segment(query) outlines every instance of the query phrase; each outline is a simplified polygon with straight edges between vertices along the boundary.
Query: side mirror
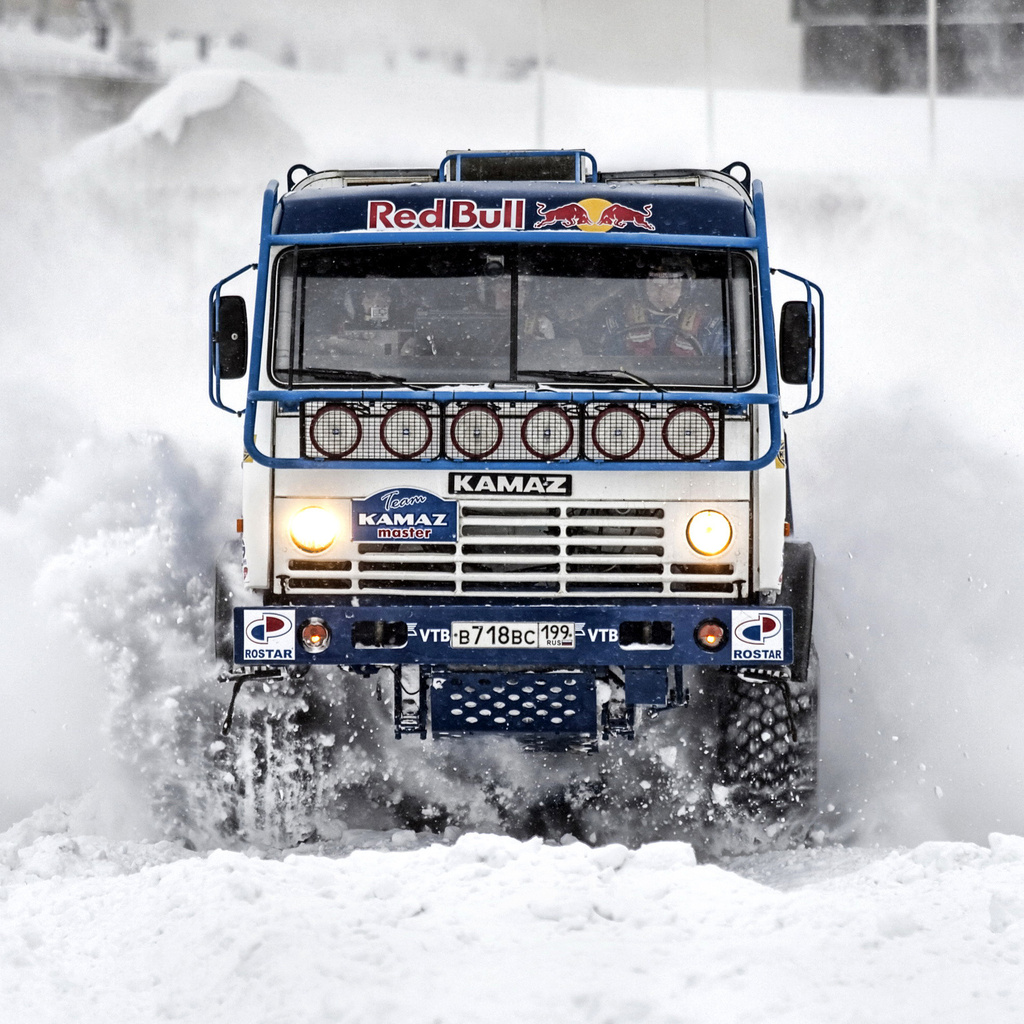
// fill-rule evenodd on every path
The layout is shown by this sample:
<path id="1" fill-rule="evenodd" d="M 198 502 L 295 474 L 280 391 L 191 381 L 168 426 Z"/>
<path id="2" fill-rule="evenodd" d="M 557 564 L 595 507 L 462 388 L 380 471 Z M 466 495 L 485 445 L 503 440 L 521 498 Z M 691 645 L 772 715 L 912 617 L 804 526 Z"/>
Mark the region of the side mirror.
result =
<path id="1" fill-rule="evenodd" d="M 219 297 L 218 326 L 214 334 L 214 342 L 219 353 L 220 379 L 237 379 L 244 376 L 247 368 L 248 338 L 247 313 L 244 299 L 239 296 L 223 295 Z"/>
<path id="2" fill-rule="evenodd" d="M 784 303 L 781 310 L 779 340 L 781 378 L 786 384 L 806 385 L 813 370 L 813 363 L 815 336 L 815 315 L 813 306 L 808 317 L 808 301 L 789 301 Z"/>

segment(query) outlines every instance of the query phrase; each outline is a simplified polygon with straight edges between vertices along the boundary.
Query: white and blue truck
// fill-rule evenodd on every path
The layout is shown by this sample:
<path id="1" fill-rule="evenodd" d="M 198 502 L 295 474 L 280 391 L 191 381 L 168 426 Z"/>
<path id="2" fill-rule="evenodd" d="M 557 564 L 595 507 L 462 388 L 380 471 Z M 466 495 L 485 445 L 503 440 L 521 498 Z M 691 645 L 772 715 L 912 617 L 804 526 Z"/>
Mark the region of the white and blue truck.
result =
<path id="1" fill-rule="evenodd" d="M 762 187 L 742 162 L 717 170 L 601 171 L 588 151 L 450 152 L 436 169 L 290 170 L 283 195 L 272 181 L 265 192 L 258 262 L 219 283 L 211 292 L 209 393 L 215 405 L 244 417 L 242 588 L 221 584 L 217 598 L 219 650 L 235 695 L 246 680 L 303 674 L 310 666 L 346 666 L 352 686 L 374 676 L 392 707 L 394 735 L 447 743 L 490 735 L 514 737 L 528 748 L 585 752 L 630 740 L 657 714 L 685 715 L 694 689 L 715 702 L 720 733 L 715 753 L 719 781 L 755 804 L 808 804 L 815 780 L 817 685 L 812 637 L 814 553 L 793 538 L 784 417 L 816 407 L 822 397 L 824 295 L 813 282 L 781 270 L 796 297 L 774 310 Z M 222 288 L 248 268 L 257 272 L 250 338 L 247 302 Z M 229 406 L 220 382 L 247 378 L 242 408 Z"/>

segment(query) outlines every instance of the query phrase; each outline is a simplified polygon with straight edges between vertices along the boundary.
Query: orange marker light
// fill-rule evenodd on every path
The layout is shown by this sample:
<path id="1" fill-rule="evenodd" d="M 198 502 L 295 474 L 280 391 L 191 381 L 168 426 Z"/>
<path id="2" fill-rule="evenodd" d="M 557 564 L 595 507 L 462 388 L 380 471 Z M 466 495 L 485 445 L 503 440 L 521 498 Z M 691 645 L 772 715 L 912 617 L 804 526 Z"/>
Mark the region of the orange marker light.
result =
<path id="1" fill-rule="evenodd" d="M 701 622 L 696 631 L 695 638 L 699 645 L 708 650 L 716 650 L 723 646 L 726 635 L 726 630 L 723 624 L 713 620 Z"/>
<path id="2" fill-rule="evenodd" d="M 321 618 L 313 618 L 304 623 L 300 631 L 300 637 L 302 645 L 307 652 L 315 654 L 324 651 L 329 646 L 331 637 L 330 631 L 326 623 Z"/>

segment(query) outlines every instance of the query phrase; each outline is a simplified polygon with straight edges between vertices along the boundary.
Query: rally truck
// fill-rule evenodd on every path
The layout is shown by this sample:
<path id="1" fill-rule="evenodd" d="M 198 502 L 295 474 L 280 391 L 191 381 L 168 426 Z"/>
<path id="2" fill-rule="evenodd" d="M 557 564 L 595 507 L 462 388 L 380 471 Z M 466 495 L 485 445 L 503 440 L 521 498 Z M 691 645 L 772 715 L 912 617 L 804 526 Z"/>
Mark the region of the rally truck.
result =
<path id="1" fill-rule="evenodd" d="M 813 789 L 817 694 L 812 636 L 814 557 L 811 545 L 794 541 L 784 420 L 822 401 L 823 295 L 815 283 L 778 270 L 795 297 L 774 311 L 762 186 L 741 162 L 722 169 L 602 171 L 588 151 L 449 152 L 435 169 L 314 170 L 299 164 L 265 190 L 258 261 L 216 284 L 210 295 L 210 399 L 243 419 L 241 587 L 219 584 L 218 642 L 235 695 L 246 680 L 302 676 L 312 666 L 345 666 L 350 686 L 372 677 L 389 703 L 395 737 L 447 743 L 504 735 L 528 749 L 592 752 L 631 740 L 662 714 L 685 716 L 697 691 L 718 710 L 717 782 L 754 800 L 806 800 Z M 248 302 L 223 287 L 246 270 L 256 271 L 250 340 Z M 221 381 L 247 378 L 243 400 L 230 403 Z"/>

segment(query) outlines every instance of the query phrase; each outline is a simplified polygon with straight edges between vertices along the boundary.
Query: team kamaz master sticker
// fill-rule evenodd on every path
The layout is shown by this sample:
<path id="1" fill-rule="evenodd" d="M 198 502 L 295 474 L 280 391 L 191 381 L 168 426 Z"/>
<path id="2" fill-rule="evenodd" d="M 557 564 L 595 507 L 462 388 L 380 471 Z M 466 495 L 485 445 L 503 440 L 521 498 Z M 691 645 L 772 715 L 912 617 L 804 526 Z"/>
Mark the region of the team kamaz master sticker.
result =
<path id="1" fill-rule="evenodd" d="M 353 501 L 353 540 L 358 542 L 377 541 L 422 542 L 455 542 L 457 535 L 457 522 L 458 504 L 417 488 L 401 487 L 379 492 L 367 498 Z"/>

